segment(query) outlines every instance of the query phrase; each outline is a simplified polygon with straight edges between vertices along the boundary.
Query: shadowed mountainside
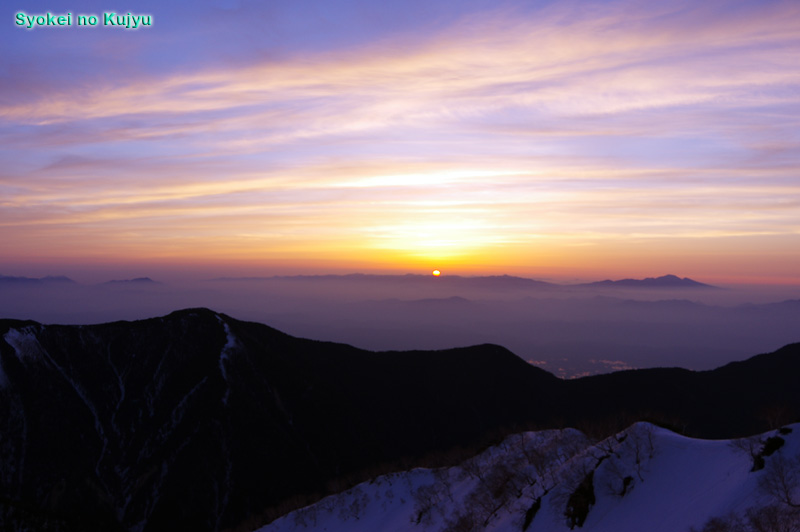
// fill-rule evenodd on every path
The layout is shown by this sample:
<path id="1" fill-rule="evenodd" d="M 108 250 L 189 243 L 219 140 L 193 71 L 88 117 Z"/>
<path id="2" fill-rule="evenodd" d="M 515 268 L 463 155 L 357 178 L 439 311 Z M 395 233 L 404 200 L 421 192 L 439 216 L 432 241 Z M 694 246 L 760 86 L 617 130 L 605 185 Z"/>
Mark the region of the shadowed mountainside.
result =
<path id="1" fill-rule="evenodd" d="M 667 369 L 638 370 L 565 381 L 526 363 L 501 346 L 485 345 L 451 350 L 374 353 L 339 344 L 298 339 L 261 324 L 244 322 L 204 309 L 189 309 L 156 319 L 85 326 L 42 325 L 31 321 L 0 320 L 0 444 L 3 458 L 0 473 L 0 524 L 10 529 L 82 530 L 165 530 L 178 524 L 186 530 L 221 530 L 256 525 L 280 512 L 276 506 L 289 498 L 328 491 L 378 471 L 451 463 L 468 451 L 521 429 L 571 426 L 608 434 L 639 418 L 660 422 L 700 437 L 730 437 L 769 429 L 768 415 L 793 420 L 800 416 L 800 391 L 796 377 L 800 368 L 800 343 L 708 372 Z"/>

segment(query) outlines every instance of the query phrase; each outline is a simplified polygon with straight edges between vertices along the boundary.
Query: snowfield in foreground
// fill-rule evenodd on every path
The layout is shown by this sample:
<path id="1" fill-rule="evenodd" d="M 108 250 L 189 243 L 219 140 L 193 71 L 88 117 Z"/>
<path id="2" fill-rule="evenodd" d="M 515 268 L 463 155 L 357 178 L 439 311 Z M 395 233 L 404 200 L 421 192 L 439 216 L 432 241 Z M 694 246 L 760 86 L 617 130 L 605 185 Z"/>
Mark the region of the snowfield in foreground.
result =
<path id="1" fill-rule="evenodd" d="M 382 476 L 278 519 L 257 532 L 321 531 L 342 532 L 407 531 L 470 531 L 475 530 L 549 532 L 580 530 L 595 532 L 679 532 L 700 531 L 713 517 L 752 525 L 757 519 L 766 520 L 782 520 L 785 530 L 800 530 L 800 513 L 792 505 L 800 504 L 800 423 L 748 439 L 711 441 L 687 438 L 646 423 L 639 423 L 601 442 L 592 443 L 585 435 L 573 429 L 530 432 L 513 436 L 456 467 L 434 470 L 420 469 Z"/>

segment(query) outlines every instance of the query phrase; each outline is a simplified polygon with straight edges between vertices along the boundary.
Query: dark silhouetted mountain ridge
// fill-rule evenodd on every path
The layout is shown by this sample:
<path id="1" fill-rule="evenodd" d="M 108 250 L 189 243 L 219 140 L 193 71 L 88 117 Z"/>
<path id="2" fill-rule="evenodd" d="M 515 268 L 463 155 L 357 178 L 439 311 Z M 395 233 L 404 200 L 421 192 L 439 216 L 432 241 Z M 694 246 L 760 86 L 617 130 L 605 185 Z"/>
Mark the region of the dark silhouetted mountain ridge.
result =
<path id="1" fill-rule="evenodd" d="M 0 522 L 8 530 L 36 529 L 36 518 L 51 530 L 222 530 L 253 526 L 292 507 L 288 500 L 300 501 L 383 471 L 455 462 L 468 449 L 474 450 L 512 431 L 570 425 L 610 433 L 636 419 L 649 419 L 704 437 L 736 436 L 764 430 L 767 410 L 795 419 L 800 415 L 800 388 L 796 384 L 800 361 L 800 344 L 707 372 L 667 369 L 636 370 L 566 381 L 528 364 L 501 346 L 485 345 L 439 351 L 369 352 L 346 345 L 294 338 L 262 324 L 241 321 L 204 309 L 188 309 L 153 319 L 85 326 L 42 325 L 32 321 L 0 320 L 0 435 Z"/>

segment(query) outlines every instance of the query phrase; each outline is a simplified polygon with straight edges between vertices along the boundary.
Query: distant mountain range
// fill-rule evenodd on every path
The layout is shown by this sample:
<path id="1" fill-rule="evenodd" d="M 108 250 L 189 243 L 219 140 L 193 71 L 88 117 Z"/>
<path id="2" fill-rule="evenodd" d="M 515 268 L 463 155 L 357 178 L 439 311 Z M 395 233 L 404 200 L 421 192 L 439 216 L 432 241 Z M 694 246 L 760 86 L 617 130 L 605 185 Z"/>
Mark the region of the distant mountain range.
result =
<path id="1" fill-rule="evenodd" d="M 501 346 L 485 345 L 451 350 L 374 353 L 339 344 L 298 339 L 261 324 L 240 321 L 206 309 L 188 309 L 153 319 L 85 326 L 42 325 L 33 321 L 0 320 L 0 522 L 5 530 L 155 531 L 160 530 L 251 530 L 297 506 L 383 472 L 425 465 L 453 465 L 488 443 L 525 429 L 571 426 L 603 437 L 638 420 L 649 420 L 694 436 L 717 438 L 757 433 L 800 417 L 800 343 L 708 372 L 667 369 L 635 370 L 565 381 L 526 363 Z"/>
<path id="2" fill-rule="evenodd" d="M 580 287 L 607 288 L 673 288 L 677 289 L 716 288 L 711 285 L 698 282 L 687 277 L 683 278 L 673 275 L 667 275 L 655 278 L 611 280 L 576 284 L 561 284 L 508 275 L 490 276 L 473 276 L 443 275 L 439 277 L 414 274 L 394 275 L 347 274 L 349 275 L 315 275 L 256 277 L 231 277 L 211 279 L 218 282 L 247 281 L 283 281 L 306 282 L 329 282 L 333 281 L 362 283 L 369 282 L 384 282 L 402 284 L 426 282 L 441 285 L 457 286 L 461 285 L 476 288 L 503 290 L 513 290 Z"/>
<path id="3" fill-rule="evenodd" d="M 148 277 L 141 277 L 137 278 L 121 280 L 112 280 L 102 284 L 106 285 L 139 285 L 137 286 L 146 285 L 151 285 L 162 284 Z"/>
<path id="4" fill-rule="evenodd" d="M 634 279 L 624 279 L 615 281 L 607 280 L 583 284 L 576 286 L 620 288 L 688 288 L 692 289 L 697 288 L 717 288 L 713 286 L 695 281 L 687 277 L 683 278 L 673 275 L 666 275 L 656 278 Z"/>
<path id="5" fill-rule="evenodd" d="M 345 275 L 312 275 L 257 277 L 225 277 L 212 279 L 211 282 L 285 281 L 313 283 L 318 282 L 352 282 L 356 283 L 377 282 L 396 284 L 405 284 L 425 282 L 449 286 L 462 286 L 479 289 L 508 291 L 513 290 L 539 289 L 573 287 L 616 288 L 673 288 L 677 289 L 714 288 L 713 286 L 695 281 L 689 278 L 681 278 L 674 275 L 667 275 L 655 278 L 611 280 L 577 284 L 560 284 L 509 275 L 485 276 L 472 276 L 444 275 L 437 277 L 415 274 L 393 275 L 347 274 Z M 0 275 L 0 284 L 69 283 L 76 283 L 66 276 L 49 276 L 38 278 L 7 276 Z M 139 278 L 107 281 L 104 285 L 133 284 L 160 284 L 148 277 Z"/>
<path id="6" fill-rule="evenodd" d="M 68 283 L 73 284 L 76 282 L 66 276 L 47 276 L 40 278 L 33 278 L 17 276 L 10 276 L 0 275 L 0 285 L 22 285 L 39 284 Z"/>
<path id="7" fill-rule="evenodd" d="M 39 278 L 35 278 L 19 276 L 10 276 L 0 275 L 0 285 L 20 285 L 59 284 L 77 285 L 77 282 L 65 276 L 47 276 Z M 147 277 L 140 277 L 140 278 L 117 280 L 113 280 L 102 283 L 102 285 L 134 285 L 157 284 L 162 284 Z"/>
<path id="8" fill-rule="evenodd" d="M 430 275 L 409 274 L 401 275 L 386 275 L 360 274 L 333 275 L 308 275 L 257 277 L 227 277 L 212 279 L 211 281 L 225 282 L 246 281 L 281 281 L 318 283 L 331 282 L 343 282 L 362 283 L 377 282 L 402 285 L 407 284 L 414 284 L 422 282 L 433 283 L 455 286 L 463 285 L 475 288 L 492 288 L 515 289 L 557 287 L 562 285 L 531 279 L 506 275 L 492 276 L 472 276 L 444 275 L 437 277 Z"/>

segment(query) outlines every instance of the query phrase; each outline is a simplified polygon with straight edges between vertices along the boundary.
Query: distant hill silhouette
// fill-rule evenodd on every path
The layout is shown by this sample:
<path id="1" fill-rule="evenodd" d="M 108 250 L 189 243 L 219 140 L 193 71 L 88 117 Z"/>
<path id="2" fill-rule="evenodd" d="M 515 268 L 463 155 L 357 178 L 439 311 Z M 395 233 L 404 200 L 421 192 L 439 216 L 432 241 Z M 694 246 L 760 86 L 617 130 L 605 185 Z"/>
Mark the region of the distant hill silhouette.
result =
<path id="1" fill-rule="evenodd" d="M 384 471 L 450 463 L 506 434 L 524 429 L 572 426 L 609 434 L 641 418 L 703 437 L 728 437 L 764 431 L 774 420 L 800 418 L 800 343 L 705 373 L 674 369 L 635 370 L 565 381 L 527 363 L 499 345 L 485 345 L 440 351 L 370 352 L 345 345 L 294 338 L 262 324 L 239 321 L 206 309 L 188 309 L 155 319 L 84 326 L 42 325 L 32 321 L 0 320 L 0 430 L 3 452 L 0 456 L 0 521 L 66 530 L 185 530 L 206 531 L 256 525 L 291 508 L 287 500 L 304 501 L 307 494 L 319 494 Z"/>
<path id="2" fill-rule="evenodd" d="M 559 284 L 528 278 L 506 275 L 482 276 L 464 276 L 443 274 L 439 277 L 415 274 L 395 275 L 347 274 L 345 275 L 303 275 L 291 276 L 218 278 L 210 280 L 215 282 L 282 281 L 305 283 L 316 283 L 347 282 L 363 284 L 372 283 L 381 283 L 389 285 L 407 285 L 425 283 L 432 285 L 458 287 L 503 291 L 538 289 L 589 287 L 628 288 L 717 288 L 711 285 L 669 274 L 660 277 L 640 279 L 606 280 L 588 283 L 574 284 Z"/>
<path id="3" fill-rule="evenodd" d="M 364 284 L 369 283 L 380 283 L 388 285 L 405 285 L 425 283 L 432 285 L 459 286 L 472 288 L 507 291 L 511 290 L 558 287 L 563 286 L 552 283 L 526 278 L 506 275 L 486 276 L 463 276 L 442 274 L 439 278 L 432 275 L 409 274 L 401 275 L 386 275 L 360 274 L 356 273 L 343 275 L 306 275 L 262 277 L 228 277 L 212 279 L 211 281 L 224 282 L 249 281 L 285 281 L 311 283 L 348 282 Z"/>
<path id="4" fill-rule="evenodd" d="M 10 276 L 0 275 L 0 284 L 17 285 L 43 284 L 47 283 L 51 284 L 58 283 L 76 283 L 71 279 L 64 276 L 47 276 L 40 278 L 34 278 L 18 276 Z"/>
<path id="5" fill-rule="evenodd" d="M 576 286 L 597 287 L 632 288 L 717 288 L 711 285 L 698 282 L 686 277 L 682 278 L 669 274 L 663 276 L 654 278 L 636 279 L 608 280 L 581 284 Z"/>
<path id="6" fill-rule="evenodd" d="M 141 277 L 137 278 L 120 280 L 113 280 L 102 283 L 105 285 L 156 285 L 162 284 L 148 277 Z"/>

